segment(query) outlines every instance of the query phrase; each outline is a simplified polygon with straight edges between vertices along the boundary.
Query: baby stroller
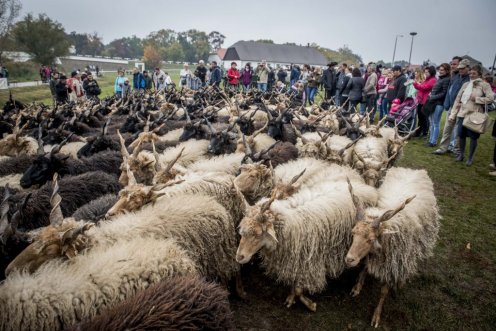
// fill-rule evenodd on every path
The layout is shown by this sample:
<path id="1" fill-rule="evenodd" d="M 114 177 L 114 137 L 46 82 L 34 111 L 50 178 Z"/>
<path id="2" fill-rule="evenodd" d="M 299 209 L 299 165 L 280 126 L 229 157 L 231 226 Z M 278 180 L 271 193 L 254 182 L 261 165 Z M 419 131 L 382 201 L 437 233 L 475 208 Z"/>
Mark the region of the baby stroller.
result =
<path id="1" fill-rule="evenodd" d="M 404 136 L 408 134 L 415 129 L 416 125 L 417 109 L 418 102 L 413 98 L 408 98 L 395 109 L 392 108 L 389 112 L 383 126 L 393 128 L 397 125 L 399 134 Z"/>

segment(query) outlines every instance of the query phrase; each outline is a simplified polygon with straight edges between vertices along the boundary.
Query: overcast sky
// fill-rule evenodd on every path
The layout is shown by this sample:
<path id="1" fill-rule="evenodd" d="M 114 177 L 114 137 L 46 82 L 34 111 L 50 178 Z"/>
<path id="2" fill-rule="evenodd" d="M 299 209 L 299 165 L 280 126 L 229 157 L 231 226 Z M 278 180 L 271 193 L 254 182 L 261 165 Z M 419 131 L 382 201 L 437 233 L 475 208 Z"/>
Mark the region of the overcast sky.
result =
<path id="1" fill-rule="evenodd" d="M 83 0 L 79 1 L 65 0 L 22 0 L 23 13 L 44 13 L 63 24 L 67 32 L 74 31 L 91 33 L 97 31 L 106 43 L 117 38 L 134 35 L 144 37 L 151 32 L 166 28 L 183 31 L 193 28 L 207 32 L 218 31 L 226 35 L 225 48 L 239 40 L 273 39 L 276 43 L 292 42 L 303 44 L 314 42 L 325 47 L 336 49 L 346 44 L 356 53 L 360 54 L 365 62 L 379 60 L 392 61 L 394 42 L 396 34 L 403 34 L 404 38 L 398 38 L 396 60 L 408 60 L 411 38 L 409 33 L 413 31 L 418 33 L 414 40 L 412 63 L 420 63 L 428 59 L 438 64 L 449 61 L 453 55 L 469 55 L 479 60 L 486 66 L 491 66 L 496 52 L 496 0 L 379 0 L 369 1 L 347 0 L 341 1 L 319 0 L 308 1 L 276 0 L 255 1 L 223 0 L 208 1 L 176 0 L 172 1 L 134 0 Z"/>

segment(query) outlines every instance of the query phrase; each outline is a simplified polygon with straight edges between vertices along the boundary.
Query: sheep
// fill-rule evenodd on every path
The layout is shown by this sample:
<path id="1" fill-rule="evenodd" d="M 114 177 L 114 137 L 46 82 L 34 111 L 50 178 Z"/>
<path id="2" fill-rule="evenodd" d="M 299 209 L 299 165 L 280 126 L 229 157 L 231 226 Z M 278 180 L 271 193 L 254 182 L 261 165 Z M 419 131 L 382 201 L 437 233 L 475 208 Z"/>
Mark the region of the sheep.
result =
<path id="1" fill-rule="evenodd" d="M 20 136 L 20 132 L 16 132 L 18 133 L 13 133 L 6 136 L 0 140 L 0 155 L 7 156 L 12 156 L 12 157 L 20 155 L 37 155 L 38 145 L 36 139 L 28 136 Z"/>
<path id="2" fill-rule="evenodd" d="M 0 177 L 3 177 L 9 175 L 22 173 L 28 169 L 31 165 L 33 161 L 36 157 L 36 155 L 30 155 L 22 154 L 16 157 L 6 157 L 0 161 Z"/>
<path id="3" fill-rule="evenodd" d="M 105 217 L 105 215 L 112 206 L 117 202 L 118 198 L 117 194 L 107 194 L 95 199 L 80 207 L 71 215 L 77 221 L 83 220 L 88 221 L 97 222 Z"/>
<path id="4" fill-rule="evenodd" d="M 23 188 L 28 188 L 36 184 L 42 185 L 52 177 L 55 172 L 59 173 L 61 176 L 68 175 L 76 175 L 93 171 L 103 171 L 111 174 L 120 175 L 119 167 L 121 162 L 121 154 L 115 151 L 101 152 L 87 158 L 79 159 L 71 159 L 58 154 L 58 149 L 54 149 L 48 157 L 44 155 L 39 155 L 33 162 L 32 166 L 26 170 L 21 179 L 20 183 Z"/>
<path id="5" fill-rule="evenodd" d="M 198 277 L 184 276 L 165 279 L 130 298 L 105 311 L 101 314 L 90 320 L 85 321 L 66 329 L 68 331 L 74 331 L 91 330 L 95 331 L 122 330 L 196 330 L 234 330 L 233 317 L 230 309 L 226 291 L 214 283 L 208 283 Z"/>
<path id="6" fill-rule="evenodd" d="M 84 254 L 77 255 L 69 262 L 61 260 L 54 260 L 44 264 L 33 275 L 15 271 L 0 285 L 0 330 L 61 330 L 85 319 L 89 319 L 162 280 L 176 275 L 198 275 L 195 264 L 173 239 L 160 239 L 138 236 L 130 236 L 129 240 L 116 242 L 112 245 L 103 245 L 95 247 Z"/>
<path id="7" fill-rule="evenodd" d="M 360 138 L 353 141 L 346 136 L 332 135 L 327 141 L 327 160 L 334 163 L 346 165 L 352 166 L 353 162 L 353 146 Z"/>
<path id="8" fill-rule="evenodd" d="M 322 136 L 319 132 L 315 133 L 315 132 L 306 133 L 303 135 L 294 127 L 296 134 L 298 137 L 297 141 L 296 146 L 298 150 L 299 157 L 311 157 L 326 160 L 328 152 L 327 151 L 326 142 L 329 137 L 332 133 L 332 131 Z"/>
<path id="9" fill-rule="evenodd" d="M 262 264 L 267 274 L 277 282 L 292 287 L 291 292 L 286 301 L 287 307 L 293 306 L 295 295 L 309 310 L 316 311 L 316 304 L 303 295 L 303 291 L 313 294 L 322 291 L 326 285 L 326 277 L 337 277 L 345 268 L 344 257 L 351 241 L 351 230 L 354 225 L 356 211 L 346 184 L 346 180 L 326 181 L 322 178 L 318 183 L 310 187 L 301 186 L 295 194 L 284 200 L 276 200 L 274 195 L 268 200 L 263 200 L 249 208 L 239 227 L 241 238 L 235 259 L 241 264 L 249 262 L 252 256 L 259 251 L 262 258 Z M 362 179 L 355 177 L 353 181 L 361 201 L 368 205 L 374 205 L 377 199 L 376 190 L 364 184 Z"/>
<path id="10" fill-rule="evenodd" d="M 380 299 L 373 316 L 371 325 L 377 327 L 380 322 L 382 307 L 390 288 L 403 286 L 405 282 L 417 273 L 419 262 L 431 256 L 438 237 L 440 215 L 434 193 L 433 184 L 425 170 L 417 170 L 402 168 L 391 168 L 388 172 L 382 185 L 378 190 L 379 200 L 376 208 L 364 209 L 354 195 L 354 202 L 357 209 L 357 222 L 352 231 L 353 237 L 353 242 L 346 256 L 346 263 L 348 267 L 354 267 L 366 257 L 364 267 L 355 286 L 352 291 L 352 295 L 356 296 L 361 292 L 366 274 L 370 274 L 382 283 Z M 355 195 L 355 187 L 350 185 L 351 194 Z"/>
<path id="11" fill-rule="evenodd" d="M 187 166 L 186 169 L 188 171 L 197 173 L 218 172 L 225 173 L 231 175 L 236 175 L 240 168 L 243 160 L 246 154 L 240 153 L 233 153 L 224 155 L 216 156 L 209 159 L 200 160 Z"/>
<path id="12" fill-rule="evenodd" d="M 396 155 L 390 157 L 388 154 L 388 144 L 383 138 L 371 137 L 366 137 L 361 139 L 355 144 L 354 151 L 354 166 L 362 172 L 362 175 L 368 184 L 375 187 L 383 177 L 389 163 Z"/>

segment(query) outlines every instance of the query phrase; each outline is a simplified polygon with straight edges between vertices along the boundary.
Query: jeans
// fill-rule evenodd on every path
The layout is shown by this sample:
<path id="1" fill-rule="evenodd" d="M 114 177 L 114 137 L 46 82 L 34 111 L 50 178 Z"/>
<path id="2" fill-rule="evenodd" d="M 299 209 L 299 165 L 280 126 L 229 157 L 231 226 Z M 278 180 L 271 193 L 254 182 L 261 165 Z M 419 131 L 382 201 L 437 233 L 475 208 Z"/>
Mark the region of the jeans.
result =
<path id="1" fill-rule="evenodd" d="M 385 116 L 388 114 L 389 110 L 389 103 L 387 99 L 383 97 L 381 103 L 380 107 L 379 120 L 380 120 Z"/>
<path id="2" fill-rule="evenodd" d="M 258 89 L 264 92 L 267 90 L 267 83 L 257 83 Z"/>
<path id="3" fill-rule="evenodd" d="M 307 99 L 310 105 L 314 103 L 314 99 L 317 92 L 317 87 L 308 87 L 307 85 L 306 91 Z"/>
<path id="4" fill-rule="evenodd" d="M 434 112 L 429 116 L 430 126 L 430 132 L 429 143 L 433 144 L 437 144 L 437 140 L 439 135 L 441 119 L 444 109 L 443 105 L 437 105 Z"/>
<path id="5" fill-rule="evenodd" d="M 340 91 L 338 90 L 336 90 L 335 97 L 335 105 L 339 107 L 341 104 L 340 95 Z"/>

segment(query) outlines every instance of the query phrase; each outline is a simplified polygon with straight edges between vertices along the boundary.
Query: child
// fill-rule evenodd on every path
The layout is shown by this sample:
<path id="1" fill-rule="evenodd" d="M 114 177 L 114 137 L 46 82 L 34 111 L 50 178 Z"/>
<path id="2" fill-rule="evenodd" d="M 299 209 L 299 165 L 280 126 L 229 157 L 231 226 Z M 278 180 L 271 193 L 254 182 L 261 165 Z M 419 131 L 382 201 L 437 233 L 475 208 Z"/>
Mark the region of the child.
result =
<path id="1" fill-rule="evenodd" d="M 122 98 L 126 99 L 130 96 L 131 92 L 131 87 L 129 83 L 129 79 L 126 77 L 124 80 L 124 84 L 123 84 L 121 89 L 122 91 Z"/>

